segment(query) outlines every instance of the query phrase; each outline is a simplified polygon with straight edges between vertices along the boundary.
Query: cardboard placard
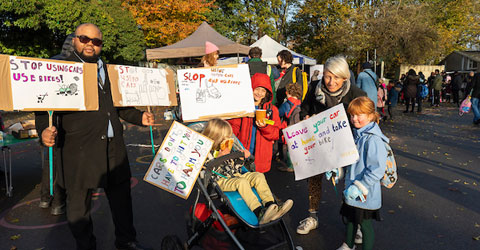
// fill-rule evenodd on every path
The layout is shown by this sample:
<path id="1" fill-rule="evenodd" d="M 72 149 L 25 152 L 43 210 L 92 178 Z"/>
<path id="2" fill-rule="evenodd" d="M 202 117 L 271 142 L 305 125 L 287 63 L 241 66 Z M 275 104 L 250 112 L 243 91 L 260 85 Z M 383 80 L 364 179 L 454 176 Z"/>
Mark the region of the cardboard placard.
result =
<path id="1" fill-rule="evenodd" d="M 0 55 L 0 109 L 8 111 L 17 110 L 29 111 L 68 110 L 77 111 L 98 110 L 98 99 L 97 68 L 96 64 L 54 60 L 23 57 L 4 55 Z"/>
<path id="2" fill-rule="evenodd" d="M 160 148 L 157 152 L 144 178 L 145 181 L 180 197 L 187 200 L 194 186 L 201 169 L 213 145 L 212 140 L 182 124 L 174 121 L 164 139 Z"/>
<path id="3" fill-rule="evenodd" d="M 114 106 L 176 106 L 177 103 L 174 78 L 174 74 L 172 70 L 168 69 L 152 68 L 117 65 L 107 65 L 107 67 L 112 87 L 112 95 Z"/>
<path id="4" fill-rule="evenodd" d="M 354 141 L 348 119 L 343 104 L 338 105 L 298 123 L 283 129 L 283 134 L 286 140 L 288 147 L 288 152 L 294 168 L 295 176 L 295 180 L 299 180 L 320 174 L 333 169 L 349 165 L 358 161 L 359 157 L 358 151 Z"/>
<path id="5" fill-rule="evenodd" d="M 225 66 L 177 70 L 177 74 L 180 96 L 182 111 L 182 117 L 184 121 L 205 121 L 216 117 L 225 119 L 248 116 L 253 118 L 255 109 L 248 65 L 244 64 Z"/>

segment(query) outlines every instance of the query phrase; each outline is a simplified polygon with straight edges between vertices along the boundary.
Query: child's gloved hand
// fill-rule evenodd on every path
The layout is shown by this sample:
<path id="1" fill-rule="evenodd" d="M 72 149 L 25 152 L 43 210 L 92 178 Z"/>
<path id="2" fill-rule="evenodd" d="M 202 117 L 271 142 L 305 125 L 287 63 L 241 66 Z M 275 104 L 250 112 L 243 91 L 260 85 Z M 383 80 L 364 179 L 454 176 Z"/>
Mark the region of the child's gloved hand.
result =
<path id="1" fill-rule="evenodd" d="M 346 199 L 355 201 L 358 197 L 363 202 L 367 201 L 366 200 L 365 196 L 363 194 L 360 190 L 356 185 L 352 184 L 343 192 Z"/>
<path id="2" fill-rule="evenodd" d="M 325 174 L 326 179 L 329 180 L 333 177 L 336 184 L 338 184 L 339 178 L 338 179 L 339 175 L 339 170 L 337 169 L 334 169 L 330 171 L 327 171 Z"/>
<path id="3" fill-rule="evenodd" d="M 336 185 L 337 183 L 338 185 L 339 180 L 343 178 L 344 173 L 342 168 L 336 168 L 338 169 L 334 169 L 325 173 L 326 178 L 329 180 L 333 177 Z"/>

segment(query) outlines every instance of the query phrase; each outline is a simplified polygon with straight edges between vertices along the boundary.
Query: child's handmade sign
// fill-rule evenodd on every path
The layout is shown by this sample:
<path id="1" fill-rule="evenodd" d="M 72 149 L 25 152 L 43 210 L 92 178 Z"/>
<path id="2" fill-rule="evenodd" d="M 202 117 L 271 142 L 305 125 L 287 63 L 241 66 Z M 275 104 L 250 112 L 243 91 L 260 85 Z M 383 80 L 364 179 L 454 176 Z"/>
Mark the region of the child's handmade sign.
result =
<path id="1" fill-rule="evenodd" d="M 169 69 L 151 68 L 116 65 L 109 65 L 107 66 L 112 88 L 112 96 L 115 106 L 177 106 L 174 77 L 173 72 Z"/>
<path id="2" fill-rule="evenodd" d="M 248 65 L 245 64 L 236 65 L 178 70 L 177 74 L 180 96 L 182 111 L 182 117 L 184 121 L 199 121 L 208 120 L 214 117 L 220 117 L 225 119 L 239 117 L 249 116 L 253 117 L 255 109 Z"/>
<path id="3" fill-rule="evenodd" d="M 98 110 L 97 68 L 95 64 L 53 60 L 22 57 L 4 55 L 0 55 L 0 109 L 5 110 L 32 110 L 36 111 L 57 110 Z"/>
<path id="4" fill-rule="evenodd" d="M 299 180 L 314 176 L 339 167 L 343 167 L 349 165 L 358 161 L 359 157 L 358 151 L 354 142 L 348 119 L 342 103 L 308 119 L 288 127 L 283 130 L 283 134 L 286 140 L 288 147 L 288 151 L 294 168 L 295 176 L 295 180 Z"/>
<path id="5" fill-rule="evenodd" d="M 145 181 L 156 186 L 187 200 L 203 165 L 210 150 L 213 145 L 213 141 L 201 134 L 179 123 L 174 121 L 163 141 L 161 146 L 149 168 L 144 178 Z"/>

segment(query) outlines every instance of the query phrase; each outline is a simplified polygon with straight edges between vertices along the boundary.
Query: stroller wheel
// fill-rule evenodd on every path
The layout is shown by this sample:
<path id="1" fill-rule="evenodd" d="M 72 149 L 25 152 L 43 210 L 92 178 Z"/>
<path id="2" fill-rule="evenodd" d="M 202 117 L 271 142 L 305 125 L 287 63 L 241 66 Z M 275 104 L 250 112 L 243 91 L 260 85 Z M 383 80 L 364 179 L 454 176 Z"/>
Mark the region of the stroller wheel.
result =
<path id="1" fill-rule="evenodd" d="M 175 235 L 167 235 L 162 239 L 161 246 L 161 250 L 183 250 L 185 249 L 184 245 L 181 241 L 179 237 Z"/>

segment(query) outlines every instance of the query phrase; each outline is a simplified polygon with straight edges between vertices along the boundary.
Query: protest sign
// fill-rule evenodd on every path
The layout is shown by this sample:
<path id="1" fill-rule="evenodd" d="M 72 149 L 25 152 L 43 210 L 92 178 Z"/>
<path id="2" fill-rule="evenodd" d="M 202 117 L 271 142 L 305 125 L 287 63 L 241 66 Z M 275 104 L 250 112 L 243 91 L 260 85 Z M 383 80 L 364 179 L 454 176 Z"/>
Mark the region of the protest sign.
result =
<path id="1" fill-rule="evenodd" d="M 255 109 L 248 65 L 244 64 L 235 65 L 178 70 L 177 74 L 180 96 L 182 111 L 182 117 L 184 121 L 203 121 L 208 120 L 214 117 L 220 117 L 225 119 L 238 117 L 249 116 L 253 117 Z"/>
<path id="2" fill-rule="evenodd" d="M 212 140 L 193 130 L 179 123 L 174 121 L 163 141 L 162 144 L 148 170 L 144 178 L 145 181 L 156 186 L 187 200 L 194 185 L 199 173 L 213 144 Z"/>
<path id="3" fill-rule="evenodd" d="M 115 106 L 177 106 L 174 77 L 173 71 L 169 69 L 151 68 L 116 65 L 108 65 L 107 67 L 112 87 L 112 97 Z"/>
<path id="4" fill-rule="evenodd" d="M 358 151 L 354 142 L 349 122 L 343 104 L 339 104 L 323 112 L 313 116 L 308 119 L 288 127 L 283 130 L 283 134 L 286 140 L 288 147 L 288 151 L 294 168 L 295 176 L 295 180 L 299 180 L 323 173 L 336 168 L 346 166 L 356 162 L 359 158 Z"/>
<path id="5" fill-rule="evenodd" d="M 61 110 L 98 110 L 97 68 L 95 64 L 42 59 L 12 56 L 4 55 L 0 55 L 0 109 L 5 110 L 28 110 L 32 111 Z"/>

